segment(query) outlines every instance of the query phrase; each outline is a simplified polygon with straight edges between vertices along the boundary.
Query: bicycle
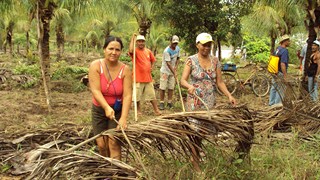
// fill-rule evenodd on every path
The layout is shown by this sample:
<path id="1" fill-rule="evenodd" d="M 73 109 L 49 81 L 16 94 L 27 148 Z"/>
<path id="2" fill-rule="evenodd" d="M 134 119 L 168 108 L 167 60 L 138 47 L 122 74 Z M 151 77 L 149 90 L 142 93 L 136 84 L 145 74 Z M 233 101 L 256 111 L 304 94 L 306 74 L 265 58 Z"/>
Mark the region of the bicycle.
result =
<path id="1" fill-rule="evenodd" d="M 264 67 L 261 67 L 257 65 L 254 65 L 248 77 L 243 81 L 241 80 L 237 69 L 243 69 L 253 65 L 254 64 L 249 64 L 243 67 L 239 67 L 237 68 L 235 64 L 222 64 L 222 78 L 227 88 L 231 94 L 235 94 L 236 90 L 241 90 L 245 89 L 246 84 L 247 85 L 251 86 L 251 88 L 254 94 L 259 97 L 263 97 L 267 95 L 269 92 L 271 86 L 270 79 L 266 74 L 267 74 Z M 217 89 L 219 94 L 223 94 L 219 89 L 218 87 Z"/>

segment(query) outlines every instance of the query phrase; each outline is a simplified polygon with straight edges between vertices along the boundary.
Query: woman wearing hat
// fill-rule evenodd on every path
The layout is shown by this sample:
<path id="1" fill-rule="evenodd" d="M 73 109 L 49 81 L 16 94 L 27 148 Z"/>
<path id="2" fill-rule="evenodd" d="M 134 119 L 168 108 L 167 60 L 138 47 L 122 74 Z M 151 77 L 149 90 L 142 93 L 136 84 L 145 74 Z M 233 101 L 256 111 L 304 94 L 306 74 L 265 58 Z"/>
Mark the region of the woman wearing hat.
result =
<path id="1" fill-rule="evenodd" d="M 218 88 L 228 97 L 231 104 L 233 105 L 237 104 L 235 99 L 228 90 L 222 79 L 221 68 L 220 70 L 221 65 L 218 58 L 210 55 L 211 49 L 213 43 L 212 36 L 207 33 L 202 33 L 197 36 L 196 41 L 196 46 L 198 50 L 198 53 L 189 57 L 186 61 L 181 79 L 181 85 L 187 89 L 188 89 L 188 93 L 186 105 L 186 110 L 189 111 L 201 110 L 205 110 L 205 105 L 197 98 L 200 97 L 204 101 L 209 109 L 213 108 L 215 104 L 216 96 L 216 88 Z M 192 155 L 192 163 L 194 166 L 195 170 L 200 171 L 199 164 L 198 165 L 199 159 L 198 152 L 194 152 Z M 199 122 L 193 119 L 189 120 L 197 125 Z M 189 77 L 190 77 L 190 81 L 188 82 Z"/>

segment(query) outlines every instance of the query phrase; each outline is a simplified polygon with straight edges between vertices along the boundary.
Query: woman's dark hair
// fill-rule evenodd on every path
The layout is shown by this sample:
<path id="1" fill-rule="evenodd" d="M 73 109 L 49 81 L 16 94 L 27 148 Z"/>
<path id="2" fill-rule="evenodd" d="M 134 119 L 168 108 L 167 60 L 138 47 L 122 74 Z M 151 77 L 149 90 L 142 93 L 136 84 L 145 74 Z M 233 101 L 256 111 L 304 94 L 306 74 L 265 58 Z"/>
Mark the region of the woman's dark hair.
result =
<path id="1" fill-rule="evenodd" d="M 121 46 L 121 49 L 123 49 L 123 45 L 122 41 L 119 37 L 109 36 L 105 39 L 105 42 L 103 48 L 104 49 L 107 47 L 110 42 L 115 41 L 119 42 Z"/>

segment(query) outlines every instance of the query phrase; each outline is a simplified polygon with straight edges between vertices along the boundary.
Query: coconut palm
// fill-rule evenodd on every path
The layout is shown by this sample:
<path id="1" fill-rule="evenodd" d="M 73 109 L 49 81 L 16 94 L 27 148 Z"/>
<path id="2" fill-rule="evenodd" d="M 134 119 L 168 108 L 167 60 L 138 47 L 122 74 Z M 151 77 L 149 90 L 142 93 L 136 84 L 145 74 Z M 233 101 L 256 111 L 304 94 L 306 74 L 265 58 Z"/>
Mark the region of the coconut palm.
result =
<path id="1" fill-rule="evenodd" d="M 150 28 L 152 23 L 153 11 L 154 13 L 153 9 L 155 8 L 155 4 L 153 1 L 149 0 L 122 0 L 121 2 L 123 7 L 122 8 L 126 11 L 128 10 L 132 12 L 132 13 L 136 19 L 136 20 L 139 25 L 139 34 L 146 36 L 146 35 L 150 33 Z"/>
<path id="2" fill-rule="evenodd" d="M 167 41 L 166 42 L 166 37 L 170 37 L 171 36 L 167 34 L 164 26 L 160 24 L 161 25 L 155 25 L 151 27 L 151 30 L 149 38 L 147 43 L 151 50 L 154 54 L 155 55 L 157 54 L 159 46 L 160 47 L 164 47 L 168 44 L 165 43 L 170 41 Z M 169 40 L 169 38 L 167 38 L 167 40 Z"/>
<path id="3" fill-rule="evenodd" d="M 56 37 L 57 49 L 58 49 L 57 56 L 57 60 L 59 60 L 61 58 L 64 51 L 64 45 L 65 39 L 64 30 L 64 26 L 66 23 L 70 23 L 72 21 L 70 15 L 70 11 L 67 9 L 63 8 L 63 6 L 58 7 L 60 8 L 55 9 L 53 18 L 52 22 L 55 26 Z"/>
<path id="4" fill-rule="evenodd" d="M 3 46 L 4 51 L 6 54 L 6 49 L 8 44 L 9 46 L 9 53 L 12 57 L 13 49 L 12 39 L 13 37 L 13 31 L 16 21 L 15 15 L 17 15 L 15 9 L 14 11 L 15 4 L 14 4 L 15 2 L 11 0 L 6 0 L 1 2 L 0 1 L 1 10 L 0 15 L 4 18 L 1 18 L 2 29 L 5 33 L 5 38 L 2 46 Z"/>
<path id="5" fill-rule="evenodd" d="M 275 40 L 280 36 L 284 34 L 291 34 L 293 28 L 298 26 L 302 24 L 302 19 L 300 7 L 296 4 L 293 4 L 292 1 L 282 0 L 274 1 L 263 0 L 259 1 L 256 1 L 253 11 L 251 14 L 244 18 L 244 22 L 245 26 L 249 31 L 253 32 L 258 35 L 266 35 L 270 37 L 271 43 L 270 52 L 274 51 L 275 44 Z"/>

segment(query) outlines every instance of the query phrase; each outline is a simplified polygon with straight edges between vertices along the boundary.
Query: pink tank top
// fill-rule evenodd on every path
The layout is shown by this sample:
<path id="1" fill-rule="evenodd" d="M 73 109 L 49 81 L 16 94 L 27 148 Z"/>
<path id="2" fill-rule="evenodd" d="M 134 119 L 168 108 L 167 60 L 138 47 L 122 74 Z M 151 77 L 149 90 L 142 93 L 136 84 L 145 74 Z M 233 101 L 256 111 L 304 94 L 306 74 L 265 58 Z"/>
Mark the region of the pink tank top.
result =
<path id="1" fill-rule="evenodd" d="M 113 81 L 109 82 L 108 83 L 108 79 L 105 77 L 110 75 L 108 74 L 110 73 L 106 72 L 106 76 L 105 75 L 103 71 L 102 64 L 101 60 L 100 63 L 100 82 L 101 90 L 102 94 L 109 105 L 112 106 L 115 104 L 116 99 L 121 99 L 122 101 L 123 89 L 123 81 L 122 76 L 125 65 L 122 66 L 117 76 Z M 93 104 L 97 106 L 100 106 L 100 104 L 96 101 L 94 97 L 93 98 Z"/>

